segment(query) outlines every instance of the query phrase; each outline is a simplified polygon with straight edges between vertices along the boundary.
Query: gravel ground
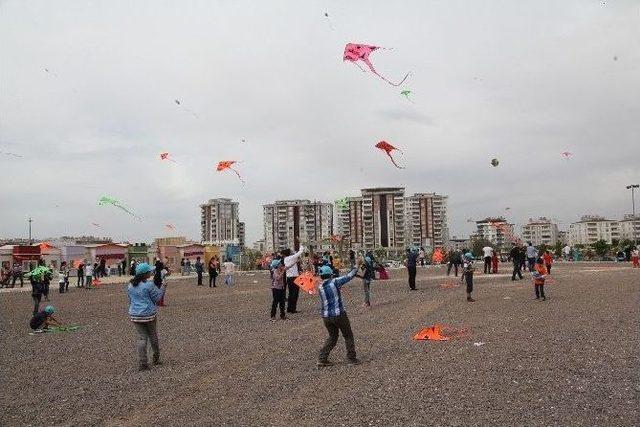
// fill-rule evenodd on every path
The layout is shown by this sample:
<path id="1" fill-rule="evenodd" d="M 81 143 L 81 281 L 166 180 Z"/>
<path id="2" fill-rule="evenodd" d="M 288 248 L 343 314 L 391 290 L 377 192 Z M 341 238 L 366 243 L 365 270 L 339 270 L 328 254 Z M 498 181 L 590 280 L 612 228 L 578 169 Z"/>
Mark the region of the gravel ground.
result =
<path id="1" fill-rule="evenodd" d="M 89 292 L 74 288 L 68 295 L 51 294 L 62 319 L 83 326 L 78 332 L 29 336 L 27 326 L 32 305 L 28 293 L 1 294 L 0 426 L 44 425 L 237 425 L 386 425 L 638 425 L 640 404 L 639 321 L 640 271 L 613 264 L 557 264 L 554 268 L 555 285 L 547 285 L 548 301 L 535 301 L 531 281 L 512 282 L 507 274 L 476 276 L 475 303 L 466 303 L 463 286 L 447 290 L 437 286 L 445 282 L 442 267 L 419 270 L 418 291 L 409 293 L 403 270 L 392 271 L 392 280 L 372 283 L 372 308 L 362 308 L 362 284 L 358 278 L 346 285 L 343 292 L 362 365 L 347 365 L 343 339 L 330 356 L 337 366 L 318 370 L 314 362 L 326 334 L 316 307 L 316 297 L 302 295 L 298 313 L 288 321 L 269 322 L 270 293 L 267 274 L 241 277 L 233 288 L 195 287 L 195 278 L 172 282 L 158 325 L 164 365 L 140 374 L 136 369 L 133 340 L 135 334 L 126 314 L 127 303 L 123 285 L 107 285 Z M 415 342 L 410 338 L 419 330 L 436 322 L 471 328 L 469 338 L 448 342 Z"/>

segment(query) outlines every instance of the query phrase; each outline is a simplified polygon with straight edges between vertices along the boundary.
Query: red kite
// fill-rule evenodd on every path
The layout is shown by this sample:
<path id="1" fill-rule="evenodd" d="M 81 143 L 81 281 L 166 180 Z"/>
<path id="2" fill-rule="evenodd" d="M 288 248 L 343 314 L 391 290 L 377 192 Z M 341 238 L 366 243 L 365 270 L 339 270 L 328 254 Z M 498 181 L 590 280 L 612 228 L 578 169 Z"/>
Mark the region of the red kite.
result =
<path id="1" fill-rule="evenodd" d="M 359 44 L 351 43 L 347 43 L 343 55 L 343 61 L 348 61 L 357 65 L 364 73 L 364 70 L 357 61 L 361 61 L 366 64 L 370 71 L 392 86 L 399 86 L 406 80 L 410 73 L 407 73 L 399 83 L 394 83 L 388 80 L 377 72 L 369 59 L 369 55 L 381 47 L 370 45 Z"/>
<path id="2" fill-rule="evenodd" d="M 160 153 L 160 159 L 163 160 L 167 160 L 175 163 L 177 162 L 168 156 L 171 155 L 167 152 L 164 152 Z"/>
<path id="3" fill-rule="evenodd" d="M 440 324 L 435 324 L 434 326 L 428 327 L 421 330 L 412 338 L 415 340 L 430 340 L 445 341 L 453 339 L 466 337 L 468 334 L 468 329 L 456 328 L 448 325 Z"/>
<path id="4" fill-rule="evenodd" d="M 321 280 L 316 276 L 315 276 L 310 272 L 304 272 L 295 279 L 294 283 L 302 289 L 310 294 L 315 295 L 317 292 L 317 286 Z"/>
<path id="5" fill-rule="evenodd" d="M 439 285 L 441 288 L 445 289 L 449 289 L 459 287 L 460 285 L 454 282 L 447 282 Z"/>
<path id="6" fill-rule="evenodd" d="M 403 152 L 399 149 L 393 146 L 385 141 L 381 141 L 375 145 L 375 147 L 386 152 L 394 166 L 395 166 L 400 169 L 404 169 L 404 167 L 401 167 L 397 165 L 395 161 L 391 155 L 392 150 L 396 150 L 401 153 Z"/>
<path id="7" fill-rule="evenodd" d="M 242 183 L 246 183 L 245 182 L 238 172 L 230 166 L 234 165 L 233 164 L 237 163 L 237 161 L 231 160 L 228 161 L 220 161 L 217 166 L 216 170 L 219 172 L 228 169 L 234 172 L 238 177 Z"/>

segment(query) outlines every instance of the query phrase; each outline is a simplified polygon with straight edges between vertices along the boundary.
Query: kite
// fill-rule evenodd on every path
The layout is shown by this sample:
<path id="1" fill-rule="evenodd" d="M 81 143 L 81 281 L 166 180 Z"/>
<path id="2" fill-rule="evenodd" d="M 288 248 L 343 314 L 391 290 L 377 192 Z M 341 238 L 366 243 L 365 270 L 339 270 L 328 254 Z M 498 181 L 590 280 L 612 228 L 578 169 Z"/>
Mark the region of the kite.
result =
<path id="1" fill-rule="evenodd" d="M 347 197 L 344 197 L 344 198 L 336 200 L 335 202 L 336 206 L 340 209 L 348 209 L 349 207 L 349 202 Z"/>
<path id="2" fill-rule="evenodd" d="M 92 222 L 91 224 L 96 227 L 100 227 L 99 228 L 101 227 L 100 224 L 96 223 L 94 223 Z"/>
<path id="3" fill-rule="evenodd" d="M 573 155 L 572 153 L 568 151 L 565 151 L 560 154 L 567 160 L 571 160 L 570 159 Z"/>
<path id="4" fill-rule="evenodd" d="M 22 155 L 14 154 L 16 153 L 6 152 L 0 151 L 0 155 L 1 154 L 8 156 L 19 158 L 23 158 L 23 156 Z"/>
<path id="5" fill-rule="evenodd" d="M 454 282 L 447 282 L 440 284 L 439 287 L 445 289 L 449 289 L 459 287 L 460 285 Z"/>
<path id="6" fill-rule="evenodd" d="M 110 197 L 105 196 L 101 196 L 97 203 L 101 206 L 107 205 L 109 204 L 114 206 L 124 211 L 129 214 L 138 219 L 140 219 L 138 216 L 125 206 L 121 204 L 122 203 L 118 200 Z"/>
<path id="7" fill-rule="evenodd" d="M 220 161 L 217 166 L 216 170 L 219 172 L 228 169 L 234 172 L 238 177 L 243 184 L 245 183 L 245 182 L 237 170 L 233 169 L 231 166 L 236 163 L 238 162 L 236 161 L 231 160 L 229 161 Z"/>
<path id="8" fill-rule="evenodd" d="M 491 165 L 494 167 L 497 167 L 499 164 L 499 160 L 497 158 L 493 158 L 491 161 Z"/>
<path id="9" fill-rule="evenodd" d="M 313 275 L 312 273 L 307 271 L 298 276 L 294 281 L 294 285 L 295 284 L 302 289 L 312 295 L 315 295 L 317 292 L 317 285 L 322 281 L 318 277 Z"/>
<path id="10" fill-rule="evenodd" d="M 505 207 L 505 211 L 508 211 L 512 209 L 509 207 Z"/>
<path id="11" fill-rule="evenodd" d="M 167 152 L 164 152 L 160 153 L 160 160 L 167 160 L 171 162 L 175 163 L 177 162 L 168 156 L 171 155 Z"/>
<path id="12" fill-rule="evenodd" d="M 167 229 L 175 231 L 176 229 L 174 225 L 170 224 L 166 224 L 165 226 Z"/>
<path id="13" fill-rule="evenodd" d="M 438 249 L 435 250 L 432 255 L 432 260 L 434 264 L 441 264 L 443 260 L 444 257 L 443 256 L 442 250 L 438 248 Z"/>
<path id="14" fill-rule="evenodd" d="M 410 90 L 404 90 L 399 93 L 411 102 L 413 102 L 411 98 L 409 96 L 411 95 L 412 91 Z"/>
<path id="15" fill-rule="evenodd" d="M 57 75 L 49 70 L 48 68 L 44 68 L 44 71 L 49 74 L 55 77 L 57 77 Z"/>
<path id="16" fill-rule="evenodd" d="M 392 150 L 397 150 L 401 152 L 402 154 L 402 151 L 395 147 L 385 141 L 381 141 L 375 145 L 375 147 L 386 152 L 394 166 L 395 166 L 399 169 L 404 169 L 404 167 L 401 167 L 397 165 L 395 161 L 391 155 Z"/>
<path id="17" fill-rule="evenodd" d="M 415 340 L 426 340 L 447 341 L 453 339 L 466 337 L 468 334 L 468 330 L 454 327 L 442 324 L 435 324 L 434 326 L 428 327 L 421 330 L 412 338 Z"/>
<path id="18" fill-rule="evenodd" d="M 51 333 L 70 332 L 74 332 L 81 328 L 77 325 L 70 325 L 68 326 L 54 326 L 44 329 L 38 329 L 32 332 L 29 332 L 29 335 L 34 335 L 42 333 Z"/>
<path id="19" fill-rule="evenodd" d="M 357 62 L 361 61 L 368 66 L 369 70 L 386 82 L 396 87 L 401 85 L 406 80 L 410 73 L 407 73 L 399 83 L 394 83 L 388 80 L 377 72 L 369 59 L 369 55 L 380 47 L 376 46 L 351 43 L 347 43 L 344 50 L 343 61 L 348 61 L 356 64 L 363 72 L 367 72 Z"/>
<path id="20" fill-rule="evenodd" d="M 242 143 L 245 143 L 246 141 L 245 137 L 244 139 L 243 137 L 241 140 Z"/>
<path id="21" fill-rule="evenodd" d="M 185 112 L 188 112 L 194 116 L 194 117 L 199 118 L 197 114 L 192 110 L 187 108 L 182 107 L 182 104 L 180 100 L 176 99 L 174 101 L 176 105 L 177 105 L 184 109 Z"/>

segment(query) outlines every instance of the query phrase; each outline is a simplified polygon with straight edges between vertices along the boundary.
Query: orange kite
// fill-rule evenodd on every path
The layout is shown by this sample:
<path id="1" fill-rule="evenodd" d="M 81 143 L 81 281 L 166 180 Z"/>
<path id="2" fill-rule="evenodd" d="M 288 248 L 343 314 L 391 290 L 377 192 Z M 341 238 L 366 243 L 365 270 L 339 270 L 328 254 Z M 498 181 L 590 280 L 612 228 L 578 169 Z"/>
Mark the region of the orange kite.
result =
<path id="1" fill-rule="evenodd" d="M 445 341 L 453 339 L 466 337 L 468 334 L 468 329 L 457 328 L 442 324 L 436 324 L 421 330 L 412 338 L 415 340 L 428 340 Z"/>
<path id="2" fill-rule="evenodd" d="M 321 281 L 321 279 L 311 273 L 307 271 L 298 276 L 294 281 L 294 283 L 309 294 L 314 295 L 317 293 L 317 286 Z"/>
<path id="3" fill-rule="evenodd" d="M 238 177 L 242 183 L 246 183 L 245 182 L 241 176 L 236 170 L 231 167 L 234 164 L 238 162 L 234 160 L 229 160 L 227 161 L 220 161 L 217 166 L 216 170 L 219 172 L 228 169 L 234 172 Z"/>

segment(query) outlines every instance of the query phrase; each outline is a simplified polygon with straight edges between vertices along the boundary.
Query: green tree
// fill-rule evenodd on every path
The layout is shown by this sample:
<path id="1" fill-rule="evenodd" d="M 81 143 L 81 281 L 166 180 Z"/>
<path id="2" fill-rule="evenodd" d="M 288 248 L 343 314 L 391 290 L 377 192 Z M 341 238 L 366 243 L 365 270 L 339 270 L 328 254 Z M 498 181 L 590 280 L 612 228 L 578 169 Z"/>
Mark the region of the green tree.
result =
<path id="1" fill-rule="evenodd" d="M 601 239 L 591 245 L 591 246 L 597 255 L 602 259 L 605 257 L 611 248 L 611 245 L 606 242 L 606 241 Z"/>
<path id="2" fill-rule="evenodd" d="M 558 241 L 557 241 L 554 246 L 553 249 L 554 254 L 556 258 L 561 258 L 562 256 L 562 252 L 563 246 L 562 242 Z"/>
<path id="3" fill-rule="evenodd" d="M 483 239 L 479 239 L 473 240 L 471 249 L 472 253 L 475 257 L 481 257 L 483 254 L 482 248 L 486 246 L 493 246 L 491 242 L 489 240 L 482 238 Z"/>

